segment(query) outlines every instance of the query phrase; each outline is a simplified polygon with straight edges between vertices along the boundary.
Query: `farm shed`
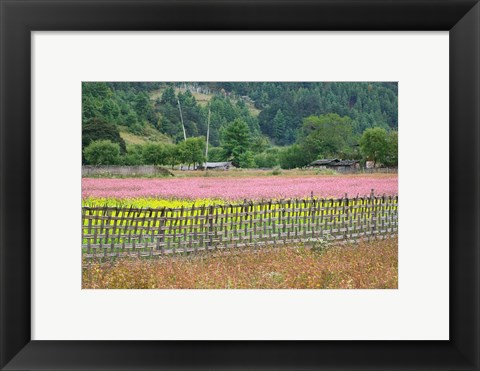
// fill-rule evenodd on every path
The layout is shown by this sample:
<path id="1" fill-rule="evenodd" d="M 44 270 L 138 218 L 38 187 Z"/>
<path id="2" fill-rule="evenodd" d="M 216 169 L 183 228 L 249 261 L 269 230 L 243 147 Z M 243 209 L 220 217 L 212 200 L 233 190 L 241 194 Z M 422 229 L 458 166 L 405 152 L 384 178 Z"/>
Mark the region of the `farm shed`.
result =
<path id="1" fill-rule="evenodd" d="M 320 160 L 316 160 L 309 164 L 309 167 L 313 167 L 321 169 L 326 169 L 327 167 L 327 165 L 329 165 L 333 163 L 341 161 L 338 159 L 318 159 Z"/>
<path id="2" fill-rule="evenodd" d="M 340 172 L 345 171 L 349 171 L 357 169 L 361 168 L 360 167 L 359 161 L 355 160 L 338 160 L 340 161 L 333 162 L 327 165 L 327 168 L 333 169 Z"/>
<path id="3" fill-rule="evenodd" d="M 355 160 L 351 160 L 329 159 L 321 159 L 313 162 L 308 166 L 323 169 L 333 169 L 337 171 L 349 171 L 359 169 L 360 167 L 359 161 Z"/>
<path id="4" fill-rule="evenodd" d="M 230 168 L 234 168 L 234 167 L 231 162 L 207 162 L 204 164 L 199 166 L 199 169 L 205 169 L 205 168 L 209 170 L 229 170 Z"/>

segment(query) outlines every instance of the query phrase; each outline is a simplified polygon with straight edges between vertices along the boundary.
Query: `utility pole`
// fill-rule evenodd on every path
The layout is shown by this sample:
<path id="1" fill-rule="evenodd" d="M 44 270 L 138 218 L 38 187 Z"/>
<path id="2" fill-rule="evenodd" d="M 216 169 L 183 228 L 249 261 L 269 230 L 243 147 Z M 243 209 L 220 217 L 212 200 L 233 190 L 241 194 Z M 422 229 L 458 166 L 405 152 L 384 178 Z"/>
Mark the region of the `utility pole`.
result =
<path id="1" fill-rule="evenodd" d="M 182 126 L 184 137 L 185 142 L 187 138 L 186 139 L 186 134 L 183 118 L 180 102 L 178 98 L 177 97 L 177 101 L 179 109 L 180 115 Z"/>

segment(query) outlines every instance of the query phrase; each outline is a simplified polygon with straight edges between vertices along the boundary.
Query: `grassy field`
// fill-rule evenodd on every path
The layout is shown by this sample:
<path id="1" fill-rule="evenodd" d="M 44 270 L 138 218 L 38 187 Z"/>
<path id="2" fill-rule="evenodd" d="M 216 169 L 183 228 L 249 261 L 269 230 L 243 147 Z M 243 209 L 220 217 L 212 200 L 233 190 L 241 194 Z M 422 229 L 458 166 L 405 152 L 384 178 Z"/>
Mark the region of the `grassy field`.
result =
<path id="1" fill-rule="evenodd" d="M 294 246 L 262 249 L 257 251 L 244 250 L 186 257 L 182 256 L 144 260 L 136 259 L 120 259 L 112 263 L 101 264 L 94 262 L 85 262 L 82 271 L 82 289 L 89 289 L 394 289 L 398 288 L 398 242 L 397 238 L 376 241 L 334 246 L 322 249 L 305 246 Z"/>
<path id="2" fill-rule="evenodd" d="M 263 177 L 268 176 L 277 177 L 281 176 L 285 177 L 314 176 L 327 176 L 350 177 L 368 177 L 373 179 L 378 178 L 394 178 L 398 177 L 398 173 L 376 173 L 372 174 L 364 173 L 340 173 L 330 169 L 299 168 L 286 170 L 282 169 L 245 169 L 239 168 L 231 169 L 227 171 L 223 170 L 211 170 L 207 171 L 201 170 L 173 170 L 167 167 L 166 168 L 177 177 L 197 177 L 201 176 L 214 177 L 218 177 L 222 178 L 227 177 Z"/>
<path id="3" fill-rule="evenodd" d="M 300 177 L 323 176 L 351 177 L 367 177 L 372 179 L 385 178 L 398 178 L 398 173 L 351 173 L 341 173 L 328 169 L 320 169 L 299 168 L 286 170 L 282 169 L 240 169 L 242 168 L 231 169 L 227 171 L 223 170 L 183 170 L 173 169 L 169 166 L 161 166 L 176 178 L 197 178 L 201 177 L 224 178 L 259 177 Z M 144 175 L 118 175 L 84 176 L 84 178 L 116 178 L 120 179 L 127 178 L 169 178 L 173 176 L 166 174 Z M 144 144 L 149 143 L 145 138 L 128 133 L 120 133 L 127 145 L 140 144 Z"/>
<path id="4" fill-rule="evenodd" d="M 157 143 L 171 143 L 171 139 L 167 136 L 154 129 L 151 125 L 147 124 L 143 130 L 145 132 L 141 135 L 137 135 L 130 132 L 126 126 L 119 126 L 119 132 L 121 137 L 127 145 L 141 145 L 152 142 Z"/>

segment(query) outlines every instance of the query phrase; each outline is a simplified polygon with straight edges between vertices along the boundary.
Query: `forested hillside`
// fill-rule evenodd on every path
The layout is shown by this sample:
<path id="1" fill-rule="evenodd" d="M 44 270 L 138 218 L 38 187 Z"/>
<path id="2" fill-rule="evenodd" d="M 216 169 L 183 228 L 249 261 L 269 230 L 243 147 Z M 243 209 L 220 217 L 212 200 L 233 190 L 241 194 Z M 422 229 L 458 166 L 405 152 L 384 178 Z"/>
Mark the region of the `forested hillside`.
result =
<path id="1" fill-rule="evenodd" d="M 101 162 L 144 163 L 198 163 L 203 161 L 208 120 L 210 124 L 209 139 L 210 150 L 209 161 L 233 161 L 235 165 L 242 167 L 270 167 L 278 165 L 288 168 L 302 166 L 309 161 L 326 156 L 335 156 L 344 158 L 367 159 L 377 155 L 377 160 L 396 162 L 391 152 L 396 149 L 396 133 L 398 125 L 398 98 L 397 83 L 387 82 L 247 82 L 184 83 L 136 82 L 84 82 L 82 88 L 82 122 L 84 130 L 83 145 L 84 149 L 94 141 L 105 140 L 118 144 L 120 158 L 113 160 L 103 158 Z M 360 148 L 362 135 L 371 128 L 379 128 L 376 132 L 385 144 L 380 154 L 368 154 Z M 163 154 L 149 158 L 143 155 L 149 145 L 157 145 L 156 153 L 162 148 Z M 84 156 L 84 163 L 100 162 L 93 157 Z M 166 148 L 177 153 L 168 155 Z"/>

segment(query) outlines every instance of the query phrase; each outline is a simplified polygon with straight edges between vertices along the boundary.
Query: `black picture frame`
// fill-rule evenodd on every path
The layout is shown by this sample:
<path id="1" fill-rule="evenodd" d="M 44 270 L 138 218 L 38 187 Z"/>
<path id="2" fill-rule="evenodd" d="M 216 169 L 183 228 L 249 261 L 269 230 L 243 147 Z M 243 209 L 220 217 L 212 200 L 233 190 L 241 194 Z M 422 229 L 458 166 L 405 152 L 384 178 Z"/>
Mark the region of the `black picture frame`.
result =
<path id="1" fill-rule="evenodd" d="M 79 1 L 75 0 L 0 0 L 1 49 L 0 184 L 0 284 L 0 369 L 5 370 L 73 370 L 234 369 L 308 370 L 319 369 L 401 369 L 480 370 L 479 317 L 479 190 L 480 22 L 480 5 L 474 0 L 392 0 L 388 1 L 376 0 L 270 0 L 180 1 L 158 0 Z M 450 341 L 204 341 L 31 341 L 31 188 L 31 31 L 92 30 L 98 31 L 147 30 L 371 30 L 449 31 L 450 49 L 450 205 Z"/>

